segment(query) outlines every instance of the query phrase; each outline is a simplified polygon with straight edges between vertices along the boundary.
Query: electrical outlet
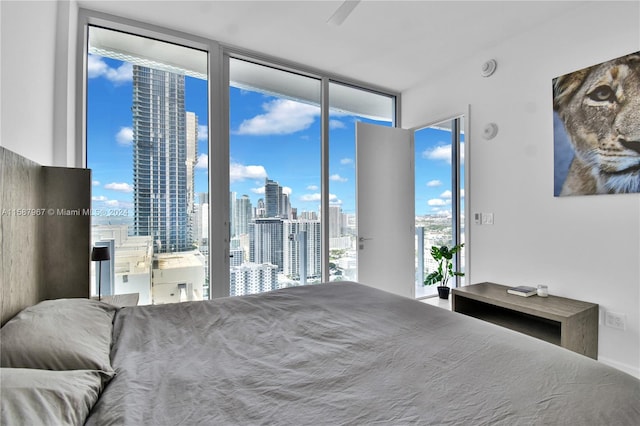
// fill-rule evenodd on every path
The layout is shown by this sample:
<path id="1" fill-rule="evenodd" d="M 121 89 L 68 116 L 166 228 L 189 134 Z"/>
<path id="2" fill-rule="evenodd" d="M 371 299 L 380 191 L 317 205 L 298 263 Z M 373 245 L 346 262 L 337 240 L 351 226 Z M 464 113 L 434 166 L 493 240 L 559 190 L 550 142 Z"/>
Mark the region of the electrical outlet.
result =
<path id="1" fill-rule="evenodd" d="M 605 314 L 605 325 L 614 328 L 624 330 L 626 329 L 626 315 L 624 314 L 611 312 L 607 311 Z"/>

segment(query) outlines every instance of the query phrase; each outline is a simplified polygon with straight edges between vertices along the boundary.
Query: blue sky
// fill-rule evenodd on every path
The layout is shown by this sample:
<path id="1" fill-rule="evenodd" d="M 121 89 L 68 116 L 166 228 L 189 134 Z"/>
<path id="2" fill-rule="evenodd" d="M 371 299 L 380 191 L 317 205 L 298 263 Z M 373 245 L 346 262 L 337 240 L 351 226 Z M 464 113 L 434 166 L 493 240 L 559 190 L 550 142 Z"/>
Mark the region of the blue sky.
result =
<path id="1" fill-rule="evenodd" d="M 275 180 L 290 194 L 291 205 L 300 211 L 318 211 L 320 203 L 320 109 L 316 106 L 231 87 L 230 92 L 230 171 L 231 191 L 249 195 L 254 206 L 263 195 L 265 177 Z M 132 90 L 132 68 L 130 64 L 91 55 L 88 64 L 88 84 L 87 163 L 93 172 L 93 207 L 133 209 L 133 186 L 132 117 L 131 112 Z M 451 210 L 450 178 L 450 134 L 445 131 L 430 129 L 416 132 L 416 214 L 431 214 Z M 355 212 L 355 124 L 356 120 L 371 121 L 344 114 L 332 114 L 330 122 L 330 202 L 342 205 L 344 212 Z M 208 192 L 207 81 L 186 76 L 185 87 L 186 110 L 196 113 L 199 122 L 198 163 L 196 170 L 196 192 Z"/>

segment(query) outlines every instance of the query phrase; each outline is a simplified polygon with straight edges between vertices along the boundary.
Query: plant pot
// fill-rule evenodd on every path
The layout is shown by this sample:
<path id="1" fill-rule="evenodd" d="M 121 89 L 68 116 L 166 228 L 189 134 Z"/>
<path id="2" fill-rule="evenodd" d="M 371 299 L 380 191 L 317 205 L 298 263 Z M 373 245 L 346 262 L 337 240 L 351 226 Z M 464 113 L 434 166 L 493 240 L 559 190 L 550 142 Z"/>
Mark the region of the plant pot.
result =
<path id="1" fill-rule="evenodd" d="M 450 288 L 447 286 L 439 286 L 437 287 L 439 298 L 443 299 L 447 299 L 449 298 Z"/>

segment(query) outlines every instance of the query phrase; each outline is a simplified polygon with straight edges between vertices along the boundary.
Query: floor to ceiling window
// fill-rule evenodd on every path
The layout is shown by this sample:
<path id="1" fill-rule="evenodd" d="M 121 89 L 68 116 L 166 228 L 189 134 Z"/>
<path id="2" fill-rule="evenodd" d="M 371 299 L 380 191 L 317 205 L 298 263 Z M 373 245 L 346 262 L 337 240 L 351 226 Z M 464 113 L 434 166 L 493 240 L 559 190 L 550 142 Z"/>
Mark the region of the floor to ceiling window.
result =
<path id="1" fill-rule="evenodd" d="M 102 296 L 121 294 L 138 294 L 140 304 L 165 303 L 208 298 L 208 130 L 207 52 L 94 26 L 89 26 L 86 66 L 86 139 L 87 167 L 92 170 L 92 245 L 109 247 L 111 259 L 102 266 L 100 279 L 92 272 L 92 294 L 98 294 L 95 282 L 99 282 Z"/>
<path id="2" fill-rule="evenodd" d="M 99 268 L 92 262 L 91 293 L 96 296 L 100 282 L 101 295 L 138 294 L 140 304 L 164 303 L 261 292 L 284 287 L 340 280 L 357 280 L 355 200 L 355 122 L 360 121 L 395 126 L 396 96 L 347 84 L 328 75 L 267 61 L 220 47 L 216 42 L 82 10 L 80 28 L 87 41 L 82 63 L 86 80 L 82 86 L 86 119 L 78 133 L 85 144 L 86 166 L 92 170 L 92 246 L 108 246 L 112 257 Z"/>
<path id="3" fill-rule="evenodd" d="M 230 160 L 230 295 L 252 294 L 276 289 L 320 282 L 322 278 L 321 223 L 321 119 L 321 80 L 239 59 L 231 58 L 229 69 Z"/>
<path id="4" fill-rule="evenodd" d="M 431 256 L 431 246 L 453 245 L 465 242 L 464 217 L 464 117 L 456 117 L 416 131 L 414 139 L 415 143 L 415 184 L 416 228 L 416 289 L 415 293 L 417 298 L 428 297 L 437 294 L 436 286 L 423 286 L 424 278 L 438 266 Z M 464 247 L 455 261 L 456 270 L 464 271 L 466 250 Z M 454 277 L 448 285 L 454 287 L 459 284 L 460 277 Z"/>

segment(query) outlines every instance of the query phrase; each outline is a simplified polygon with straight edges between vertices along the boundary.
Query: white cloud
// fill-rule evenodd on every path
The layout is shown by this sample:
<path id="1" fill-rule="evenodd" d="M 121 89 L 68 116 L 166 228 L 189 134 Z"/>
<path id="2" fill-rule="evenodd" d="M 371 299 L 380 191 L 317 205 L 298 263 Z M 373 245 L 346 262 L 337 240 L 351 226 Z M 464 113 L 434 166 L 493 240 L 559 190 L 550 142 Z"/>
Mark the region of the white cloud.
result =
<path id="1" fill-rule="evenodd" d="M 427 201 L 427 204 L 432 207 L 436 207 L 445 206 L 451 204 L 451 200 L 446 200 L 438 198 L 436 199 L 431 199 Z"/>
<path id="2" fill-rule="evenodd" d="M 93 180 L 92 183 L 93 186 L 98 186 L 100 185 L 100 181 L 96 180 Z"/>
<path id="3" fill-rule="evenodd" d="M 133 188 L 130 184 L 126 183 L 119 183 L 113 182 L 115 183 L 110 183 L 105 185 L 104 188 L 107 189 L 113 190 L 115 191 L 128 193 L 133 192 Z"/>
<path id="4" fill-rule="evenodd" d="M 133 140 L 133 129 L 130 127 L 121 127 L 119 131 L 116 136 L 116 140 L 118 144 L 124 146 L 128 146 L 132 144 Z"/>
<path id="5" fill-rule="evenodd" d="M 94 55 L 89 55 L 87 64 L 88 78 L 94 78 L 103 77 L 117 85 L 123 84 L 132 81 L 133 72 L 132 63 L 124 63 L 117 68 L 110 67 L 101 57 Z"/>
<path id="6" fill-rule="evenodd" d="M 351 158 L 344 158 L 340 160 L 340 164 L 343 165 L 352 165 L 354 162 L 355 161 Z"/>
<path id="7" fill-rule="evenodd" d="M 428 182 L 427 182 L 426 186 L 429 187 L 437 187 L 442 185 L 443 184 L 442 181 L 435 179 L 437 180 L 432 180 Z"/>
<path id="8" fill-rule="evenodd" d="M 329 121 L 329 125 L 330 129 L 339 129 L 346 128 L 346 125 L 341 121 L 333 119 L 330 119 Z"/>
<path id="9" fill-rule="evenodd" d="M 349 180 L 346 178 L 342 177 L 338 174 L 333 174 L 335 175 L 331 175 L 329 179 L 332 181 L 341 182 L 346 182 Z"/>
<path id="10" fill-rule="evenodd" d="M 247 135 L 271 135 L 275 134 L 280 135 L 291 134 L 309 128 L 316 118 L 320 113 L 320 108 L 312 105 L 301 103 L 286 99 L 277 99 L 263 105 L 264 113 L 243 121 L 235 133 Z"/>
<path id="11" fill-rule="evenodd" d="M 284 186 L 286 187 L 282 187 L 282 193 L 290 196 L 291 195 L 293 191 L 292 188 L 288 187 Z"/>
<path id="12" fill-rule="evenodd" d="M 264 167 L 260 165 L 250 165 L 246 166 L 238 163 L 230 163 L 230 181 L 233 182 L 242 181 L 246 179 L 263 179 L 267 177 L 267 173 Z"/>
<path id="13" fill-rule="evenodd" d="M 445 161 L 451 165 L 451 144 L 443 145 L 428 149 L 422 152 L 422 158 L 439 161 Z"/>
<path id="14" fill-rule="evenodd" d="M 441 198 L 450 200 L 452 197 L 452 192 L 449 190 L 445 190 L 440 196 Z"/>
<path id="15" fill-rule="evenodd" d="M 310 191 L 315 191 L 319 190 L 319 187 L 316 185 L 308 185 L 306 189 Z"/>
<path id="16" fill-rule="evenodd" d="M 320 202 L 321 198 L 321 194 L 319 193 L 313 193 L 311 194 L 305 194 L 300 197 L 300 200 L 304 202 Z M 341 202 L 335 194 L 329 194 L 329 201 L 330 203 L 341 204 Z"/>
<path id="17" fill-rule="evenodd" d="M 195 168 L 200 169 L 208 169 L 209 165 L 208 164 L 208 155 L 206 154 L 200 154 L 197 159 L 197 161 L 195 165 Z"/>
<path id="18" fill-rule="evenodd" d="M 422 152 L 422 158 L 432 160 L 441 161 L 445 161 L 449 164 L 451 164 L 451 154 L 452 144 L 445 144 L 447 145 L 442 145 L 426 150 Z M 460 143 L 460 160 L 461 164 L 464 164 L 464 143 Z"/>
<path id="19" fill-rule="evenodd" d="M 108 200 L 103 203 L 108 207 L 114 208 L 131 209 L 133 208 L 133 204 L 129 202 L 117 200 Z"/>
<path id="20" fill-rule="evenodd" d="M 131 209 L 135 206 L 129 201 L 124 201 L 112 199 L 102 195 L 100 196 L 93 196 L 91 201 L 101 203 L 101 206 L 105 207 L 114 208 Z"/>
<path id="21" fill-rule="evenodd" d="M 207 141 L 208 139 L 208 126 L 206 125 L 198 125 L 198 141 Z"/>
<path id="22" fill-rule="evenodd" d="M 311 194 L 305 194 L 300 197 L 300 200 L 306 202 L 310 202 L 315 201 L 319 202 L 321 199 L 321 194 L 319 193 L 313 193 Z"/>

